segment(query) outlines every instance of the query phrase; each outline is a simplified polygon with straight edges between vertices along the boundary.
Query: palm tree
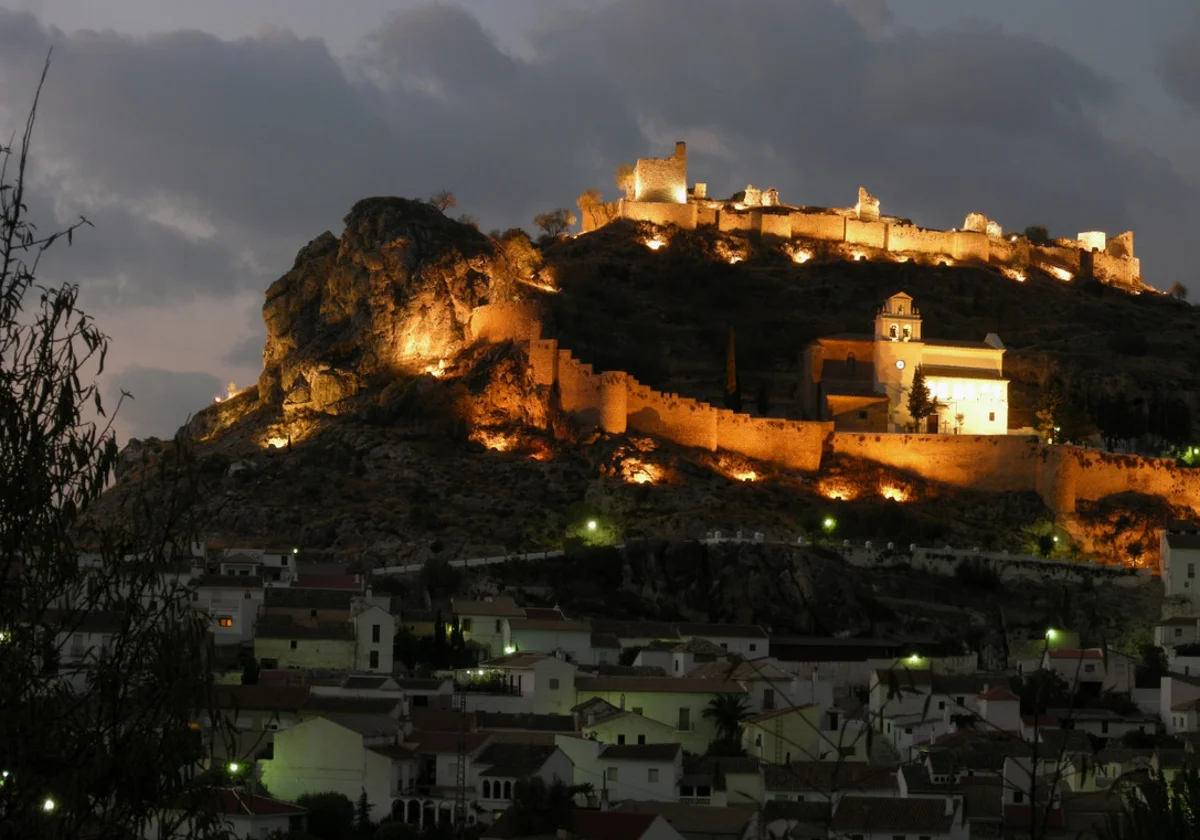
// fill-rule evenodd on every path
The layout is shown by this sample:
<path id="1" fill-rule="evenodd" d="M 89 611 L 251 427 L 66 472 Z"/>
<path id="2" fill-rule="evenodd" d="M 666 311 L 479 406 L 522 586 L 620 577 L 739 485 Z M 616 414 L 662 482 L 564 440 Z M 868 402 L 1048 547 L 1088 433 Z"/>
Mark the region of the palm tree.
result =
<path id="1" fill-rule="evenodd" d="M 717 729 L 718 739 L 736 742 L 739 734 L 741 721 L 750 716 L 750 710 L 744 695 L 733 693 L 727 693 L 714 696 L 703 711 L 703 717 L 713 721 Z"/>

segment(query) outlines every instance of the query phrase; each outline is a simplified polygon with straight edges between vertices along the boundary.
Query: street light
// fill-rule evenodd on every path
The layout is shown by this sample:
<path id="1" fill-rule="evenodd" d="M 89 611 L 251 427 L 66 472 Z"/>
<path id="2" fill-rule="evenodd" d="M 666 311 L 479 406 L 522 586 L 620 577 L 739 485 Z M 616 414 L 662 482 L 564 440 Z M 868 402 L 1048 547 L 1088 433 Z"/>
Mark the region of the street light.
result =
<path id="1" fill-rule="evenodd" d="M 592 519 L 587 521 L 587 529 L 590 531 L 596 531 L 598 526 L 597 520 Z"/>
<path id="2" fill-rule="evenodd" d="M 56 807 L 56 802 L 51 798 L 47 797 L 44 801 L 42 805 L 42 810 L 47 813 L 50 813 L 54 811 Z"/>
<path id="3" fill-rule="evenodd" d="M 1047 641 L 1052 642 L 1056 639 L 1058 634 L 1056 630 L 1052 628 L 1046 630 L 1045 636 Z"/>
<path id="4" fill-rule="evenodd" d="M 826 517 L 823 522 L 823 526 L 826 531 L 832 531 L 836 524 L 836 521 L 831 517 Z"/>
<path id="5" fill-rule="evenodd" d="M 240 771 L 241 767 L 239 763 L 235 762 L 230 762 L 227 766 L 228 771 L 232 774 L 236 774 Z"/>
<path id="6" fill-rule="evenodd" d="M 910 665 L 915 665 L 920 664 L 921 658 L 918 654 L 914 653 L 908 657 L 908 661 Z"/>

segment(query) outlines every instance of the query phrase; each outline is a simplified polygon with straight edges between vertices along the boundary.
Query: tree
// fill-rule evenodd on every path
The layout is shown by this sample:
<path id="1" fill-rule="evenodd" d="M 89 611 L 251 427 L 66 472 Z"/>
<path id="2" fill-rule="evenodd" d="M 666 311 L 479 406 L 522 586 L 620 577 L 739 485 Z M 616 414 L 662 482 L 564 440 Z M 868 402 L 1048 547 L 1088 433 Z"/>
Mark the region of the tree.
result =
<path id="1" fill-rule="evenodd" d="M 622 649 L 617 660 L 619 665 L 628 667 L 633 665 L 643 648 L 641 645 L 633 645 L 633 646 Z"/>
<path id="2" fill-rule="evenodd" d="M 255 685 L 259 683 L 260 669 L 260 665 L 257 659 L 250 655 L 246 659 L 243 665 L 243 670 L 241 680 L 242 685 Z"/>
<path id="3" fill-rule="evenodd" d="M 1039 401 L 1036 417 L 1037 424 L 1036 428 L 1039 435 L 1048 442 L 1059 442 L 1055 432 L 1058 425 L 1058 417 L 1064 402 L 1060 380 L 1056 378 L 1051 378 L 1043 389 Z"/>
<path id="4" fill-rule="evenodd" d="M 1170 296 L 1181 301 L 1186 301 L 1188 297 L 1188 289 L 1180 283 L 1176 282 L 1171 287 L 1169 291 Z"/>
<path id="5" fill-rule="evenodd" d="M 764 417 L 768 416 L 770 409 L 770 400 L 768 387 L 765 380 L 760 382 L 759 386 L 756 393 L 756 406 L 759 414 Z"/>
<path id="6" fill-rule="evenodd" d="M 350 836 L 354 830 L 355 816 L 355 806 L 348 797 L 341 793 L 333 792 L 324 792 L 312 794 L 303 794 L 296 799 L 297 804 L 308 810 L 308 831 L 320 840 L 344 840 Z"/>
<path id="7" fill-rule="evenodd" d="M 457 201 L 454 193 L 444 189 L 432 195 L 427 202 L 443 212 L 448 209 L 457 207 Z"/>
<path id="8" fill-rule="evenodd" d="M 918 365 L 914 373 L 908 396 L 907 405 L 908 411 L 919 432 L 922 419 L 935 414 L 945 406 L 933 397 L 926 383 L 925 377 L 922 366 Z"/>
<path id="9" fill-rule="evenodd" d="M 1056 544 L 1054 536 L 1050 534 L 1043 534 L 1038 537 L 1037 542 L 1038 554 L 1044 558 L 1049 558 L 1053 552 Z"/>
<path id="10" fill-rule="evenodd" d="M 634 166 L 629 164 L 622 164 L 617 167 L 615 175 L 615 181 L 617 188 L 625 194 L 626 198 L 632 198 L 634 194 L 636 179 L 636 175 Z"/>
<path id="11" fill-rule="evenodd" d="M 740 385 L 737 373 L 736 354 L 736 338 L 734 329 L 731 325 L 729 332 L 726 359 L 726 366 L 724 396 L 725 407 L 735 411 L 741 411 L 741 396 Z"/>
<path id="12" fill-rule="evenodd" d="M 539 214 L 534 217 L 534 225 L 542 230 L 547 238 L 557 239 L 567 232 L 577 221 L 577 217 L 566 208 L 559 208 L 550 212 Z"/>
<path id="13" fill-rule="evenodd" d="M 1200 776 L 1195 769 L 1189 768 L 1179 772 L 1169 784 L 1162 774 L 1146 778 L 1124 796 L 1121 810 L 1117 813 L 1109 815 L 1104 826 L 1099 833 L 1101 840 L 1189 840 L 1200 836 Z"/>
<path id="14" fill-rule="evenodd" d="M 369 838 L 374 832 L 374 825 L 370 818 L 370 813 L 373 806 L 369 800 L 366 790 L 362 787 L 360 796 L 355 804 L 354 829 L 358 837 Z"/>
<path id="15" fill-rule="evenodd" d="M 479 222 L 477 218 L 470 214 L 462 214 L 456 219 L 459 223 L 471 226 L 477 230 L 479 229 Z"/>
<path id="16" fill-rule="evenodd" d="M 591 793 L 594 787 L 590 784 L 569 786 L 557 778 L 550 786 L 538 775 L 516 781 L 513 791 L 513 797 L 509 812 L 512 820 L 513 837 L 552 835 L 569 821 L 576 796 Z"/>
<path id="17" fill-rule="evenodd" d="M 1023 235 L 1034 245 L 1048 245 L 1051 241 L 1048 229 L 1042 225 L 1031 225 L 1024 229 Z"/>
<path id="18" fill-rule="evenodd" d="M 719 740 L 730 741 L 737 741 L 740 733 L 740 723 L 751 714 L 745 697 L 740 694 L 727 693 L 714 696 L 709 702 L 702 713 L 704 718 L 713 722 L 716 727 Z"/>
<path id="19" fill-rule="evenodd" d="M 580 212 L 580 216 L 584 221 L 584 227 L 589 230 L 600 227 L 615 220 L 617 213 L 617 204 L 605 202 L 600 191 L 593 188 L 584 191 L 578 198 L 576 203 Z"/>
<path id="20" fill-rule="evenodd" d="M 0 783 L 0 824 L 3 836 L 49 838 L 140 836 L 148 820 L 159 817 L 162 836 L 217 837 L 224 833 L 211 808 L 211 778 L 198 773 L 206 749 L 198 724 L 208 719 L 214 739 L 229 733 L 223 718 L 210 708 L 212 663 L 208 621 L 192 608 L 186 585 L 170 572 L 196 533 L 193 504 L 201 492 L 189 447 L 180 439 L 169 443 L 144 464 L 147 480 L 123 484 L 102 500 L 118 466 L 118 448 L 96 378 L 103 371 L 108 339 L 79 305 L 79 287 L 71 283 L 53 284 L 37 276 L 40 255 L 54 246 L 69 245 L 87 221 L 45 234 L 27 218 L 27 182 L 40 83 L 17 147 L 0 145 L 0 627 L 0 754 L 6 776 Z M 107 628 L 108 641 L 79 655 L 66 647 L 85 620 Z M 59 663 L 74 660 L 71 674 L 59 674 Z"/>

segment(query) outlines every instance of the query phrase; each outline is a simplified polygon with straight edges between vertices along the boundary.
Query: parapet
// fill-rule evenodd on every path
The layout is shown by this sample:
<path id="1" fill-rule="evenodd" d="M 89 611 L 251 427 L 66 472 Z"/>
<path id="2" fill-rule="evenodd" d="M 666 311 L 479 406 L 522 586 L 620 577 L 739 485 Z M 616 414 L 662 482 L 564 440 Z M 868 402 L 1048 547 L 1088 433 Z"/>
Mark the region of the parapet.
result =
<path id="1" fill-rule="evenodd" d="M 1106 234 L 1101 231 L 1090 231 L 1088 232 L 1080 232 L 1077 237 L 1081 247 L 1087 251 L 1093 251 L 1106 252 Z"/>

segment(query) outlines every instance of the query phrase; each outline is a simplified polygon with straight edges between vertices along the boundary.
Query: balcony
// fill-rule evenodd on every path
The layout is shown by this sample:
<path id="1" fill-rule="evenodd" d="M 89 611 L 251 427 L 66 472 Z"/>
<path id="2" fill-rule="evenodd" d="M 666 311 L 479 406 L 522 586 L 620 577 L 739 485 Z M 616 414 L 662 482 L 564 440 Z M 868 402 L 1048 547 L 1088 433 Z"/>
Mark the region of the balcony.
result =
<path id="1" fill-rule="evenodd" d="M 475 693 L 502 696 L 510 696 L 521 697 L 522 693 L 519 686 L 509 683 L 502 679 L 492 680 L 473 680 L 465 682 L 455 681 L 454 688 L 455 692 Z"/>

